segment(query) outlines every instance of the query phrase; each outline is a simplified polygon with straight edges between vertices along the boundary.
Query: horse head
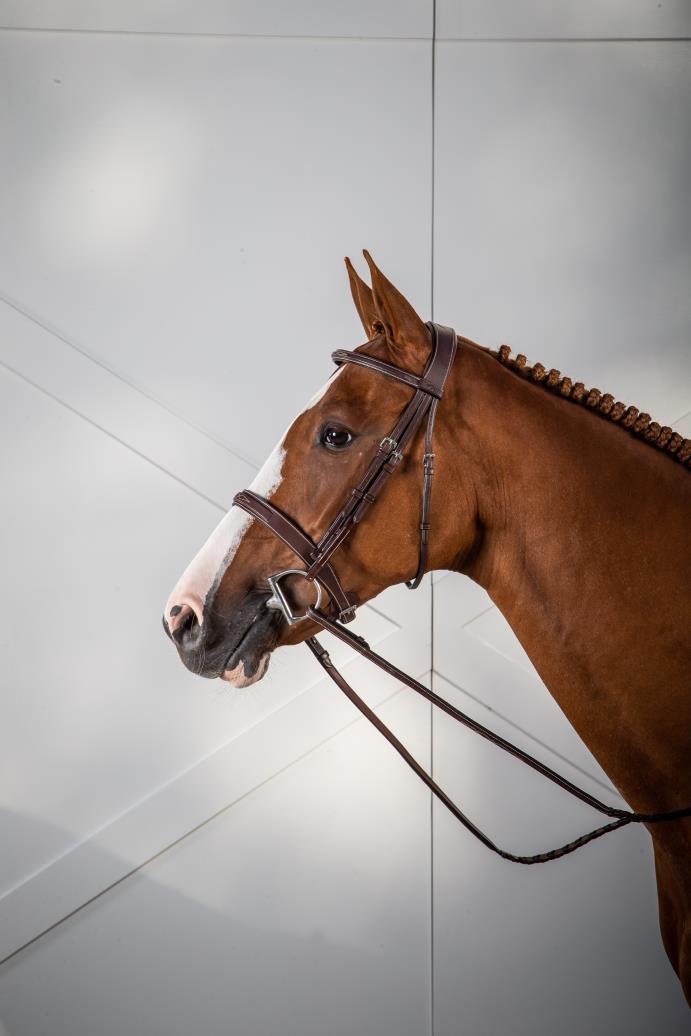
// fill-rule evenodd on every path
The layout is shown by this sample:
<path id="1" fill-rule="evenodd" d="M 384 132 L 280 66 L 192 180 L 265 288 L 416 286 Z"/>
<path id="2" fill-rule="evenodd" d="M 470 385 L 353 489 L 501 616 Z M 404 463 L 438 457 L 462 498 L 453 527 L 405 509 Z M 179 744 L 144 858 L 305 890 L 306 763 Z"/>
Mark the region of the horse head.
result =
<path id="1" fill-rule="evenodd" d="M 305 569 L 293 551 L 251 514 L 234 504 L 184 572 L 166 603 L 163 622 L 185 665 L 195 673 L 211 678 L 221 677 L 238 688 L 250 685 L 265 675 L 272 650 L 279 645 L 300 643 L 318 630 L 310 618 L 290 625 L 277 605 L 268 577 L 286 570 Z M 315 542 L 319 541 L 414 393 L 414 388 L 353 363 L 342 364 L 293 421 L 249 487 L 290 518 Z M 420 553 L 420 483 L 425 447 L 423 435 L 418 431 L 365 520 L 341 543 L 330 562 L 341 585 L 356 604 L 365 603 L 389 586 L 415 577 Z M 429 327 L 365 252 L 373 283 L 370 289 L 346 258 L 352 296 L 368 340 L 354 351 L 420 377 L 430 360 L 431 336 Z M 282 578 L 281 590 L 297 613 L 313 603 L 322 587 L 295 574 Z M 450 534 L 435 530 L 434 554 L 438 563 L 450 550 Z M 444 467 L 444 431 L 440 424 L 434 436 L 438 467 Z M 434 493 L 435 504 L 452 489 L 438 478 Z"/>

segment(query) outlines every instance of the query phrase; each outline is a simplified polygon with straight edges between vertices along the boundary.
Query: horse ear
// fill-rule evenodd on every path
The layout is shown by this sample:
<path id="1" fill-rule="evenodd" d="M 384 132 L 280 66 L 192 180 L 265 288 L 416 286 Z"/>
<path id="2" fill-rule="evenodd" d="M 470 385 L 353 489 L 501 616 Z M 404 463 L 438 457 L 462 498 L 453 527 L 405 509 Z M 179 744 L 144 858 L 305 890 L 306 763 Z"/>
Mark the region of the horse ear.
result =
<path id="1" fill-rule="evenodd" d="M 377 267 L 366 249 L 363 254 L 369 266 L 372 280 L 372 295 L 380 323 L 386 338 L 394 362 L 403 364 L 412 368 L 419 368 L 429 355 L 431 336 L 428 328 L 407 300 Z"/>
<path id="2" fill-rule="evenodd" d="M 344 257 L 349 278 L 352 297 L 367 336 L 368 341 L 384 331 L 383 325 L 380 319 L 374 302 L 372 290 L 359 276 L 348 257 Z"/>

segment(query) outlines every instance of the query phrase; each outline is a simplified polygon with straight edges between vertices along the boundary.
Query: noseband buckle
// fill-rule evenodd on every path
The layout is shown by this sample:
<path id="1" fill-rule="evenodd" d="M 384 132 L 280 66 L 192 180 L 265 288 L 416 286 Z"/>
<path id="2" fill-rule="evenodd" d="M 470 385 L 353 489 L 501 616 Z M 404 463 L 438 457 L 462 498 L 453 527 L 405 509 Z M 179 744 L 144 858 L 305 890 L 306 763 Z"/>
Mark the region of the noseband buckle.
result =
<path id="1" fill-rule="evenodd" d="M 267 580 L 273 594 L 266 603 L 266 608 L 281 611 L 289 627 L 309 618 L 307 612 L 299 614 L 294 613 L 280 585 L 280 581 L 287 575 L 295 574 L 306 578 L 306 570 L 288 569 L 269 576 Z M 316 578 L 313 582 L 317 592 L 316 602 L 312 605 L 312 609 L 319 610 L 322 598 L 322 588 Z"/>

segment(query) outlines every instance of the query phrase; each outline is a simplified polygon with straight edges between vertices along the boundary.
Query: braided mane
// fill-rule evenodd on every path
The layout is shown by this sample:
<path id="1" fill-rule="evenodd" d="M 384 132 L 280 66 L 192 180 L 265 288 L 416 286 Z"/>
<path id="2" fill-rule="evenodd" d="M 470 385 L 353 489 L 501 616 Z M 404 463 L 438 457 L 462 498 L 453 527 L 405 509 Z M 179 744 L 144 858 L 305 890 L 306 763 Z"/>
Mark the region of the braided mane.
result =
<path id="1" fill-rule="evenodd" d="M 661 426 L 658 422 L 652 421 L 650 415 L 633 406 L 627 406 L 608 393 L 603 393 L 597 388 L 586 389 L 583 382 L 574 382 L 568 377 L 562 377 L 560 371 L 553 369 L 548 370 L 539 362 L 531 366 L 527 364 L 526 355 L 519 354 L 512 358 L 509 345 L 503 345 L 497 350 L 485 349 L 504 366 L 518 375 L 539 385 L 554 393 L 590 409 L 609 419 L 664 453 L 668 454 L 686 467 L 691 468 L 691 440 L 683 437 L 668 426 Z"/>

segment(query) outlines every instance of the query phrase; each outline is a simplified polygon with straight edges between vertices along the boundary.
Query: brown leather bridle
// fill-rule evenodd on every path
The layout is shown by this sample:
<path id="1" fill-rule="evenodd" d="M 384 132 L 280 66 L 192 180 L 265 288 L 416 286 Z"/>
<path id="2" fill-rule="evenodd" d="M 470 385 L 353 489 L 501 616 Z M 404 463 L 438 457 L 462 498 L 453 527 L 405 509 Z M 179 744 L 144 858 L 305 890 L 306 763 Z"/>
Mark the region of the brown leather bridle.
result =
<path id="1" fill-rule="evenodd" d="M 432 480 L 434 472 L 433 436 L 436 413 L 457 349 L 456 333 L 450 328 L 429 322 L 433 345 L 430 359 L 421 377 L 367 354 L 344 350 L 336 350 L 331 357 L 337 365 L 348 363 L 379 373 L 410 386 L 415 391 L 389 434 L 382 439 L 371 461 L 341 509 L 317 544 L 295 522 L 268 500 L 248 489 L 236 494 L 233 502 L 259 520 L 286 544 L 304 562 L 305 570 L 288 569 L 268 578 L 274 595 L 267 606 L 279 608 L 291 626 L 306 616 L 294 614 L 280 587 L 280 579 L 291 574 L 301 574 L 309 581 L 320 582 L 329 594 L 331 612 L 342 622 L 350 622 L 354 617 L 358 601 L 355 595 L 344 590 L 330 560 L 335 551 L 360 523 L 397 467 L 423 420 L 427 418 L 423 472 L 419 562 L 416 574 L 407 584 L 411 590 L 418 587 L 426 568 L 430 523 L 429 519 Z"/>
<path id="2" fill-rule="evenodd" d="M 433 351 L 421 377 L 364 353 L 337 349 L 331 356 L 336 364 L 351 363 L 409 385 L 415 391 L 389 434 L 381 441 L 371 461 L 334 520 L 316 543 L 297 523 L 267 499 L 248 489 L 236 494 L 233 503 L 253 516 L 285 543 L 304 565 L 305 569 L 287 569 L 267 577 L 272 593 L 265 606 L 281 611 L 289 626 L 310 619 L 462 724 L 515 757 L 574 796 L 613 820 L 554 850 L 529 856 L 518 856 L 499 847 L 467 817 L 417 761 L 368 705 L 361 699 L 335 667 L 329 655 L 314 636 L 306 644 L 333 681 L 370 722 L 376 727 L 435 795 L 465 827 L 489 849 L 508 861 L 523 864 L 541 863 L 560 858 L 600 836 L 630 823 L 661 823 L 691 816 L 691 807 L 655 814 L 643 814 L 612 808 L 576 786 L 538 760 L 479 723 L 374 652 L 364 639 L 341 625 L 353 619 L 359 602 L 355 594 L 345 591 L 330 560 L 336 550 L 359 525 L 399 463 L 426 417 L 423 469 L 419 561 L 415 576 L 405 584 L 416 590 L 426 570 L 430 525 L 431 488 L 434 471 L 433 437 L 436 414 L 457 351 L 457 337 L 453 329 L 429 321 Z M 288 575 L 300 575 L 316 586 L 317 601 L 302 614 L 294 613 L 280 583 Z M 330 614 L 321 609 L 322 587 L 328 593 Z"/>

